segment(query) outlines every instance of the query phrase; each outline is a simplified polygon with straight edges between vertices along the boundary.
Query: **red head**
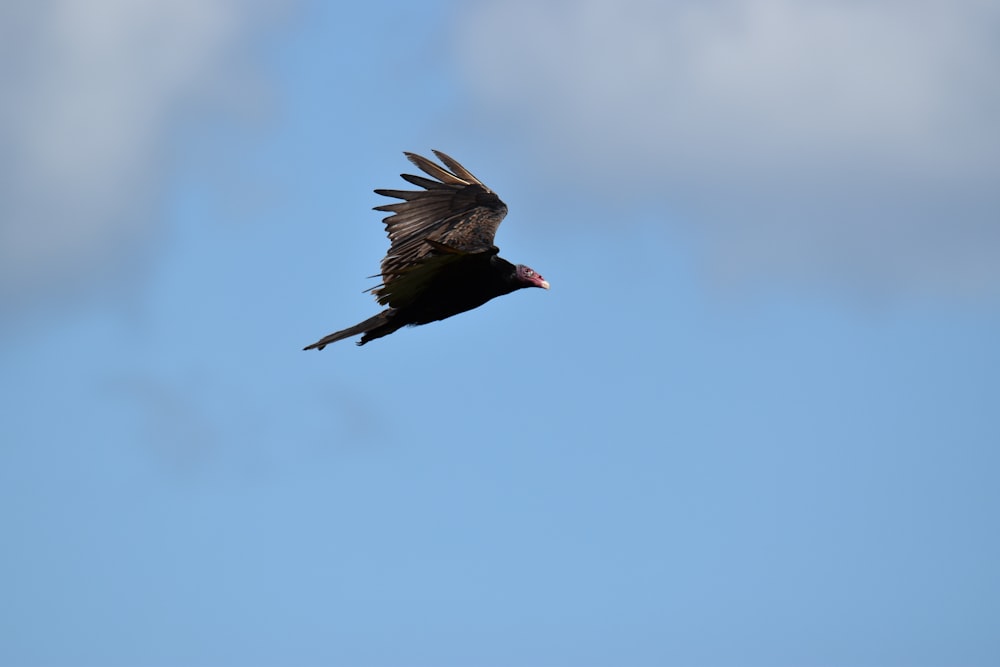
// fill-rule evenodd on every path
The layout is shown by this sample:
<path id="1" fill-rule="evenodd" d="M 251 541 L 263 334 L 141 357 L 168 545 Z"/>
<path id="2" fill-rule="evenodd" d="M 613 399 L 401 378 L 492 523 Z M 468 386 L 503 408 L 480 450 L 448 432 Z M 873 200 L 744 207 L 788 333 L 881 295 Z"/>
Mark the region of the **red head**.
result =
<path id="1" fill-rule="evenodd" d="M 537 287 L 549 289 L 549 283 L 539 274 L 530 268 L 519 263 L 516 267 L 516 273 L 518 281 L 525 287 Z"/>

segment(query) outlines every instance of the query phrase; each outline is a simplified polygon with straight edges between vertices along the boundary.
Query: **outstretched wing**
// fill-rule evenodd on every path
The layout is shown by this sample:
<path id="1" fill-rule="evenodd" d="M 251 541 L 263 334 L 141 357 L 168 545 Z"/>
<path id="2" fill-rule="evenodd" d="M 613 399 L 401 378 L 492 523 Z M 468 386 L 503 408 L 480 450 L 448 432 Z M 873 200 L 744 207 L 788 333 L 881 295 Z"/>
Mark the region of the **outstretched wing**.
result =
<path id="1" fill-rule="evenodd" d="M 428 277 L 439 269 L 470 255 L 495 254 L 494 237 L 497 229 L 507 212 L 507 208 L 497 195 L 454 159 L 439 151 L 433 151 L 444 166 L 412 153 L 405 153 L 408 159 L 432 179 L 403 173 L 403 179 L 424 189 L 411 191 L 406 190 L 376 189 L 377 194 L 403 200 L 396 203 L 379 206 L 374 209 L 393 213 L 383 220 L 391 245 L 381 264 L 382 285 L 372 290 L 381 303 L 394 305 L 393 282 L 402 281 L 398 294 L 411 293 L 416 285 L 425 283 Z"/>

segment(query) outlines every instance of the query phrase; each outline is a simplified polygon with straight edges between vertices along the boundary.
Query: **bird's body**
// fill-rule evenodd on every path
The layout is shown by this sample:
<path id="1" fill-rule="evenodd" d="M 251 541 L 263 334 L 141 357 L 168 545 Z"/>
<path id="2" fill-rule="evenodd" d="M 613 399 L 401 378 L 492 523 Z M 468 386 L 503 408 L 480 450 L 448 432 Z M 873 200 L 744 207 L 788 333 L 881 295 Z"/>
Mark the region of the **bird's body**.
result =
<path id="1" fill-rule="evenodd" d="M 456 161 L 441 152 L 434 152 L 448 169 L 418 155 L 405 153 L 412 163 L 437 180 L 404 174 L 404 179 L 425 189 L 413 191 L 375 190 L 379 194 L 404 200 L 375 208 L 393 213 L 384 219 L 391 246 L 381 265 L 382 284 L 372 289 L 379 303 L 388 307 L 378 314 L 352 327 L 331 334 L 303 349 L 323 349 L 327 344 L 362 334 L 359 345 L 392 333 L 405 326 L 420 325 L 444 319 L 477 307 L 496 297 L 527 287 L 548 288 L 548 282 L 525 265 L 515 265 L 499 257 L 493 238 L 508 209 L 496 195 Z"/>

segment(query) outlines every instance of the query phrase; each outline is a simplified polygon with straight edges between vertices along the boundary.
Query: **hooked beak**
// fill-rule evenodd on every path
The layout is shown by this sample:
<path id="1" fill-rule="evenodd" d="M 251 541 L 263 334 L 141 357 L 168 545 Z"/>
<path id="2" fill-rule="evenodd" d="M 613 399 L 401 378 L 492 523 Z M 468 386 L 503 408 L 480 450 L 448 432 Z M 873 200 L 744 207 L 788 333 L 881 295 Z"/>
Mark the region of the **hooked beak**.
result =
<path id="1" fill-rule="evenodd" d="M 538 286 L 547 290 L 550 288 L 549 282 L 545 280 L 541 280 L 538 284 Z"/>

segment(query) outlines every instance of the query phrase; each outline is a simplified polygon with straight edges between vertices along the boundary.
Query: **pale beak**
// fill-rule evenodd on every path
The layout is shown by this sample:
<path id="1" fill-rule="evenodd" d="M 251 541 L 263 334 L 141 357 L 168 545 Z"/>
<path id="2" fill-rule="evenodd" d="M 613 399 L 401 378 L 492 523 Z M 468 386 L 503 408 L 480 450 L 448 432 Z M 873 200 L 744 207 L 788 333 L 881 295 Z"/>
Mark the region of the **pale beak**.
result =
<path id="1" fill-rule="evenodd" d="M 545 289 L 549 289 L 550 287 L 549 283 L 545 280 L 542 280 L 539 284 L 539 286 Z"/>

